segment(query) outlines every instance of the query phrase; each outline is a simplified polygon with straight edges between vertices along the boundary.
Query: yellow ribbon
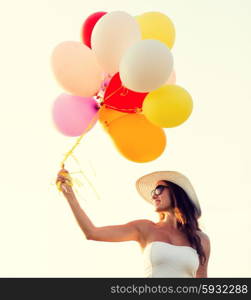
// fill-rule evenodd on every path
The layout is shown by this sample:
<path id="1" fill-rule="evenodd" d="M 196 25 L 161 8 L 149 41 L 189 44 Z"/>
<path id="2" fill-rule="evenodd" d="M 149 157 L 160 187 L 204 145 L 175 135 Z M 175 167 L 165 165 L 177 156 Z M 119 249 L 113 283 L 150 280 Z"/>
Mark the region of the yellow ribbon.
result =
<path id="1" fill-rule="evenodd" d="M 80 168 L 80 172 L 70 172 L 72 173 L 61 171 L 60 174 L 61 176 L 65 177 L 66 181 L 65 182 L 72 187 L 74 183 L 79 186 L 83 186 L 83 183 L 79 180 L 74 178 L 69 174 L 77 173 L 81 173 L 93 190 L 98 198 L 100 199 L 99 195 L 91 182 Z M 86 133 L 93 125 L 97 118 L 97 114 L 95 114 L 85 131 L 82 134 L 77 140 L 73 146 L 65 155 L 60 165 L 62 169 L 64 169 L 65 163 L 69 156 L 73 157 L 76 162 L 80 166 L 79 162 L 73 154 L 73 152 L 80 143 L 80 142 Z M 113 109 L 117 108 L 106 104 L 104 104 L 104 93 L 101 91 L 98 95 L 97 93 L 96 99 L 99 103 L 100 106 L 104 105 L 109 108 Z M 141 107 L 134 109 L 123 109 L 123 112 L 131 112 L 138 113 L 142 111 Z M 121 89 L 125 87 L 121 86 L 119 88 L 107 96 L 106 99 L 108 99 Z M 61 186 L 61 182 L 57 180 L 56 184 L 57 188 L 61 193 L 62 191 Z M 125 89 L 122 93 L 126 93 Z M 76 189 L 77 195 L 78 193 Z"/>
<path id="2" fill-rule="evenodd" d="M 64 169 L 65 163 L 67 159 L 68 159 L 70 155 L 74 158 L 73 156 L 73 152 L 80 143 L 81 140 L 89 129 L 93 126 L 94 122 L 95 120 L 96 122 L 97 115 L 95 115 L 92 119 L 85 131 L 82 134 L 77 140 L 73 146 L 65 155 L 65 156 L 60 165 L 62 169 Z M 58 174 L 66 178 L 66 183 L 70 185 L 71 186 L 73 186 L 73 179 L 68 172 L 67 172 L 62 171 Z M 61 182 L 57 180 L 56 185 L 59 191 L 62 191 L 61 186 Z M 81 170 L 80 173 L 84 174 Z M 82 184 L 81 181 L 80 184 Z M 76 158 L 75 160 L 77 161 Z M 79 183 L 78 184 L 79 186 Z"/>

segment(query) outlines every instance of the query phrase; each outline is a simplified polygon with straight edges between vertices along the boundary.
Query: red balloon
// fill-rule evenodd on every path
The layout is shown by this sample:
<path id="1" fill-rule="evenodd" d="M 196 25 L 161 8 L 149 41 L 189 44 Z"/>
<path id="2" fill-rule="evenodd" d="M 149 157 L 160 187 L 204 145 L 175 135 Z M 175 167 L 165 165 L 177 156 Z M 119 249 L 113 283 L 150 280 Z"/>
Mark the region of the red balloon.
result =
<path id="1" fill-rule="evenodd" d="M 141 93 L 130 90 L 125 87 L 122 86 L 122 83 L 118 72 L 112 78 L 105 92 L 104 97 L 104 104 L 109 108 L 120 111 L 128 113 L 134 113 L 139 112 L 142 110 L 142 106 L 144 99 L 147 95 L 149 93 Z"/>
<path id="2" fill-rule="evenodd" d="M 106 14 L 106 12 L 97 12 L 95 13 L 94 13 L 87 18 L 82 26 L 81 34 L 83 43 L 89 47 L 90 49 L 91 47 L 91 35 L 94 27 L 97 22 L 102 16 Z"/>

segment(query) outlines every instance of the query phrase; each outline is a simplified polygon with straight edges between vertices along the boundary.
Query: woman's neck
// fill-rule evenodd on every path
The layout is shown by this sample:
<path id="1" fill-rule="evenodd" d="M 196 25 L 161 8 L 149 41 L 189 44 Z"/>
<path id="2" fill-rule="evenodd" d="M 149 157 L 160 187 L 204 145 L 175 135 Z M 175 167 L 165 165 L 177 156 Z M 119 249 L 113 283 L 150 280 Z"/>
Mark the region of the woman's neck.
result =
<path id="1" fill-rule="evenodd" d="M 174 214 L 169 212 L 160 212 L 159 215 L 160 219 L 158 225 L 162 227 L 166 227 L 174 229 L 178 229 L 178 226 L 176 218 Z"/>

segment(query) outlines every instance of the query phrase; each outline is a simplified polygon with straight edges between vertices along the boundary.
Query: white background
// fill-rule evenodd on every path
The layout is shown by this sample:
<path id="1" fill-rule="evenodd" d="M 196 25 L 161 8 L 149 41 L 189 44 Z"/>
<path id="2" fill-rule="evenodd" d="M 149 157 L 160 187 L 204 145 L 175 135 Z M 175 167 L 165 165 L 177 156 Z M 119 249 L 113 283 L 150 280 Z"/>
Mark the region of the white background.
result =
<path id="1" fill-rule="evenodd" d="M 143 276 L 141 251 L 135 242 L 111 243 L 87 241 L 77 224 L 67 202 L 53 184 L 63 156 L 77 140 L 64 136 L 55 130 L 51 117 L 51 109 L 54 99 L 63 91 L 54 80 L 50 67 L 50 56 L 54 47 L 62 41 L 71 40 L 79 41 L 81 25 L 89 14 L 99 11 L 123 10 L 133 15 L 137 15 L 147 11 L 159 11 L 168 15 L 175 24 L 177 37 L 173 50 L 177 83 L 187 89 L 194 99 L 194 110 L 189 120 L 179 127 L 166 130 L 168 145 L 163 155 L 153 162 L 142 164 L 130 162 L 119 154 L 104 131 L 98 124 L 85 136 L 75 153 L 85 174 L 94 185 L 101 199 L 97 198 L 88 184 L 79 189 L 79 202 L 97 226 L 119 224 L 136 219 L 146 218 L 158 220 L 153 208 L 138 196 L 134 184 L 135 180 L 146 173 L 158 170 L 178 170 L 189 177 L 197 192 L 202 208 L 201 227 L 210 237 L 212 250 L 209 265 L 208 277 L 251 277 L 250 202 L 251 163 L 250 122 L 251 105 L 250 101 L 251 5 L 250 0 L 171 0 L 83 1 L 78 0 L 11 1 L 1 1 L 0 32 L 1 43 L 0 68 L 1 100 L 0 120 L 1 136 L 1 176 L 0 229 L 1 235 L 0 258 L 0 277 L 77 277 L 134 277 Z M 71 171 L 80 169 L 72 159 L 65 166 Z"/>

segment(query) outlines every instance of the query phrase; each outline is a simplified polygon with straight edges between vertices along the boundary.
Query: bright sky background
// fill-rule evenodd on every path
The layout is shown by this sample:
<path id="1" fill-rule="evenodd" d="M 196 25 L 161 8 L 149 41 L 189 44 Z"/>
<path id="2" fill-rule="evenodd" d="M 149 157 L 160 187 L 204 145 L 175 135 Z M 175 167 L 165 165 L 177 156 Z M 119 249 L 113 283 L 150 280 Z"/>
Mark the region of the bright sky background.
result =
<path id="1" fill-rule="evenodd" d="M 142 164 L 130 162 L 119 154 L 99 124 L 88 133 L 75 152 L 82 169 L 95 186 L 100 198 L 96 197 L 89 185 L 80 189 L 79 201 L 96 226 L 121 224 L 136 219 L 146 218 L 157 221 L 157 216 L 150 205 L 144 202 L 137 194 L 134 183 L 139 176 L 158 170 L 178 170 L 189 177 L 197 192 L 202 208 L 201 227 L 210 237 L 212 246 L 208 277 L 251 277 L 251 249 L 250 228 L 251 198 L 250 194 L 251 168 L 250 116 L 251 108 L 250 74 L 251 32 L 251 2 L 247 0 L 147 0 L 107 1 L 54 0 L 34 1 L 30 0 L 16 1 L 11 0 L 1 2 L 0 30 L 1 42 L 0 70 L 1 96 L 0 125 L 1 131 L 1 181 L 0 224 L 1 236 L 0 259 L 0 277 L 137 277 L 144 276 L 140 247 L 135 242 L 110 243 L 87 241 L 78 226 L 67 202 L 52 184 L 64 155 L 77 139 L 64 136 L 55 130 L 51 118 L 51 109 L 54 99 L 63 91 L 54 80 L 50 67 L 50 56 L 54 47 L 60 42 L 70 40 L 80 41 L 80 29 L 84 19 L 93 12 L 122 10 L 134 15 L 149 11 L 159 11 L 168 15 L 175 24 L 177 37 L 173 50 L 177 83 L 187 89 L 194 99 L 194 110 L 189 120 L 179 127 L 166 130 L 168 145 L 163 155 L 153 162 Z M 80 169 L 71 159 L 65 167 L 72 171 Z"/>

